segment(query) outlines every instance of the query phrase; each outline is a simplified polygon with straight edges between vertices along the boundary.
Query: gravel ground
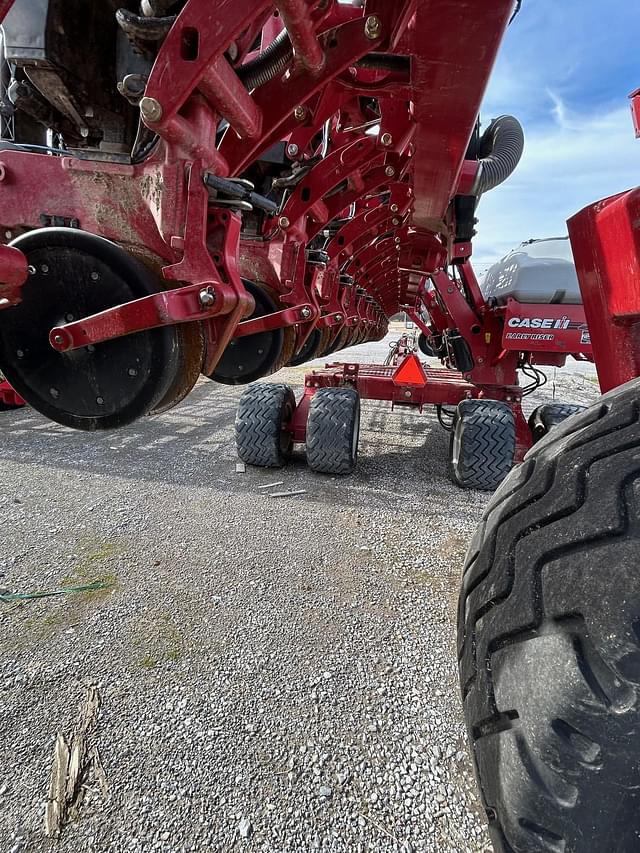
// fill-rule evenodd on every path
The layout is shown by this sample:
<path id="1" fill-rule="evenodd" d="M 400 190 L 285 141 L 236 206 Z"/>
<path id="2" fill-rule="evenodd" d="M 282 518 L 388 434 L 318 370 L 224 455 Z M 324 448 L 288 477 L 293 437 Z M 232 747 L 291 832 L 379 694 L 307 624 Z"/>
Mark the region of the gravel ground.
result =
<path id="1" fill-rule="evenodd" d="M 465 744 L 456 677 L 454 633 L 458 577 L 467 543 L 488 496 L 455 489 L 446 478 L 447 437 L 432 415 L 365 402 L 358 472 L 345 480 L 311 475 L 301 457 L 281 473 L 252 469 L 236 474 L 232 424 L 240 390 L 201 382 L 182 407 L 119 432 L 93 435 L 66 430 L 27 410 L 0 415 L 2 440 L 0 585 L 12 591 L 44 590 L 101 580 L 114 585 L 110 590 L 37 600 L 20 606 L 0 605 L 0 853 L 49 851 L 43 819 L 56 732 L 73 733 L 88 683 L 98 683 L 103 703 L 94 736 L 109 784 L 106 794 L 88 783 L 83 804 L 54 847 L 61 853 L 159 851 L 296 851 L 432 851 L 458 853 L 489 849 Z M 581 367 L 555 380 L 557 396 L 572 402 L 590 402 L 598 388 Z M 257 487 L 284 479 L 283 489 L 306 489 L 303 495 L 276 500 Z M 288 370 L 274 378 L 300 386 L 304 370 Z M 554 394 L 552 381 L 528 406 Z M 386 351 L 385 341 L 365 354 L 373 358 Z"/>

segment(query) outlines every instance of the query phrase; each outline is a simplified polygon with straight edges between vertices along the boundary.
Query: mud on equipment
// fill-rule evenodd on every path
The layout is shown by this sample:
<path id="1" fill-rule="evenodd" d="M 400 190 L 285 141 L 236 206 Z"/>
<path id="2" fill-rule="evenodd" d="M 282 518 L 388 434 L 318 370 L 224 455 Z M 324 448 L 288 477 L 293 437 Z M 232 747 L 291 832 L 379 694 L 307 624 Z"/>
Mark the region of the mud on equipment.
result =
<path id="1" fill-rule="evenodd" d="M 593 406 L 554 428 L 507 478 L 491 500 L 467 554 L 459 610 L 459 667 L 466 719 L 495 851 L 560 853 L 634 853 L 640 849 L 640 745 L 640 584 L 638 577 L 640 530 L 640 380 L 635 380 L 605 395 Z"/>
<path id="2" fill-rule="evenodd" d="M 115 244 L 103 238 L 74 229 L 47 228 L 32 231 L 11 243 L 26 254 L 30 267 L 30 276 L 23 289 L 21 304 L 0 312 L 0 368 L 16 391 L 32 406 L 47 417 L 64 425 L 85 430 L 108 429 L 125 425 L 150 412 L 165 396 L 174 381 L 179 361 L 178 345 L 179 335 L 175 327 L 151 329 L 65 353 L 56 352 L 49 343 L 49 332 L 53 327 L 97 313 L 113 306 L 152 294 L 160 289 L 155 274 Z"/>

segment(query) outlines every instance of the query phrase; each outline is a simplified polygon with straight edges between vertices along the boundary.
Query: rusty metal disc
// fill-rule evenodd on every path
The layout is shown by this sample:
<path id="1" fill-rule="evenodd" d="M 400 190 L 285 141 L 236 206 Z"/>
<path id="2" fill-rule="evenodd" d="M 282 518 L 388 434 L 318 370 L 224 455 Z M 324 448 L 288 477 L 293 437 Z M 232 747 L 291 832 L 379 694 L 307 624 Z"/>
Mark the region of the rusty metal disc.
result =
<path id="1" fill-rule="evenodd" d="M 283 328 L 283 346 L 280 358 L 278 360 L 274 365 L 270 373 L 271 374 L 278 372 L 281 369 L 288 365 L 295 352 L 296 342 L 297 337 L 294 326 Z"/>
<path id="2" fill-rule="evenodd" d="M 301 348 L 290 360 L 288 366 L 299 366 L 315 358 L 321 339 L 321 329 L 314 328 Z"/>
<path id="3" fill-rule="evenodd" d="M 197 322 L 180 324 L 176 328 L 178 339 L 178 365 L 174 380 L 165 395 L 150 413 L 155 415 L 169 410 L 182 401 L 191 391 L 200 375 L 205 349 L 204 335 L 201 324 Z"/>
<path id="4" fill-rule="evenodd" d="M 349 335 L 349 329 L 343 328 L 338 334 L 332 346 L 331 351 L 333 353 L 337 352 L 345 348 L 347 344 L 348 339 Z"/>
<path id="5" fill-rule="evenodd" d="M 318 348 L 317 357 L 320 358 L 326 357 L 330 349 L 334 333 L 332 329 L 327 327 L 323 329 L 320 343 Z"/>

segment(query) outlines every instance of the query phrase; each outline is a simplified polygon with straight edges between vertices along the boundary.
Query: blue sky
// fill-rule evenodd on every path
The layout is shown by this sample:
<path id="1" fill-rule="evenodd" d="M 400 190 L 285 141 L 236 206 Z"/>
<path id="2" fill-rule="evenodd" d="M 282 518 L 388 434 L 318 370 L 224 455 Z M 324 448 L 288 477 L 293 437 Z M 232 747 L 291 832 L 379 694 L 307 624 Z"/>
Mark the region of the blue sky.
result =
<path id="1" fill-rule="evenodd" d="M 482 109 L 483 126 L 502 113 L 514 114 L 523 124 L 527 140 L 523 161 L 508 182 L 483 197 L 478 208 L 479 225 L 474 250 L 475 267 L 482 274 L 489 264 L 524 240 L 566 234 L 566 219 L 590 202 L 640 184 L 640 140 L 635 139 L 627 95 L 640 86 L 640 61 L 638 57 L 638 35 L 640 31 L 640 2 L 634 0 L 606 3 L 601 0 L 523 0 L 521 11 L 507 33 Z"/>

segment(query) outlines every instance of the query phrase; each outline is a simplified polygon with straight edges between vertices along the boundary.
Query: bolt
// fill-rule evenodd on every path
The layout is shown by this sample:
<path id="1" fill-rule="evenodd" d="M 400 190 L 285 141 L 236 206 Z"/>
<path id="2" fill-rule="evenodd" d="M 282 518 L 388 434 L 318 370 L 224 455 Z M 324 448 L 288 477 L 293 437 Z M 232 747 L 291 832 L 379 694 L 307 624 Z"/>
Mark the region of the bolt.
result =
<path id="1" fill-rule="evenodd" d="M 398 205 L 396 203 L 392 203 L 394 204 L 391 204 L 390 209 L 392 213 L 397 213 L 399 209 Z"/>
<path id="2" fill-rule="evenodd" d="M 298 145 L 294 143 L 287 144 L 287 156 L 292 158 L 298 155 L 299 149 Z"/>
<path id="3" fill-rule="evenodd" d="M 280 216 L 278 220 L 278 223 L 281 228 L 285 229 L 289 227 L 290 225 L 290 220 L 285 216 Z"/>
<path id="4" fill-rule="evenodd" d="M 199 298 L 200 304 L 204 307 L 210 307 L 214 304 L 216 300 L 216 296 L 214 291 L 210 288 L 203 288 L 199 293 Z"/>
<path id="5" fill-rule="evenodd" d="M 74 315 L 70 313 L 69 313 L 65 315 L 65 321 L 69 323 L 74 321 Z"/>
<path id="6" fill-rule="evenodd" d="M 46 264 L 42 264 L 41 267 L 41 272 L 45 274 L 48 273 L 49 269 L 48 265 Z"/>
<path id="7" fill-rule="evenodd" d="M 58 334 L 53 337 L 53 342 L 58 345 L 62 345 L 64 342 L 64 338 L 62 335 Z"/>
<path id="8" fill-rule="evenodd" d="M 96 397 L 96 402 L 98 405 L 102 405 L 104 402 L 104 398 L 100 396 Z"/>
<path id="9" fill-rule="evenodd" d="M 393 139 L 391 133 L 386 132 L 381 135 L 380 140 L 381 144 L 386 147 L 391 146 Z"/>
<path id="10" fill-rule="evenodd" d="M 18 359 L 20 359 L 24 358 L 25 353 L 24 352 L 22 349 L 18 349 L 17 351 L 16 349 L 16 355 Z"/>
<path id="11" fill-rule="evenodd" d="M 399 218 L 395 217 L 392 219 L 392 223 L 394 226 L 398 226 L 400 223 L 400 222 Z"/>
<path id="12" fill-rule="evenodd" d="M 311 317 L 311 313 L 312 313 L 310 308 L 305 306 L 300 311 L 300 315 L 303 319 L 307 319 Z"/>
<path id="13" fill-rule="evenodd" d="M 36 273 L 36 267 L 32 265 L 29 265 L 28 268 L 28 272 L 31 276 L 32 275 Z"/>
<path id="14" fill-rule="evenodd" d="M 385 175 L 389 177 L 393 177 L 395 174 L 395 169 L 391 166 L 387 166 L 385 169 Z"/>
<path id="15" fill-rule="evenodd" d="M 382 26 L 379 16 L 371 15 L 367 17 L 365 24 L 365 34 L 368 39 L 373 40 L 380 38 L 382 31 Z"/>
<path id="16" fill-rule="evenodd" d="M 306 116 L 306 108 L 303 106 L 297 106 L 294 110 L 294 116 L 297 121 L 301 122 L 305 120 Z"/>
<path id="17" fill-rule="evenodd" d="M 144 120 L 153 123 L 157 122 L 162 118 L 163 110 L 161 104 L 156 99 L 148 97 L 143 97 L 140 102 L 140 108 L 141 114 Z"/>
<path id="18" fill-rule="evenodd" d="M 128 371 L 128 375 L 132 377 L 136 376 L 138 372 L 137 369 L 133 368 L 129 368 Z"/>
<path id="19" fill-rule="evenodd" d="M 342 322 L 343 318 L 344 317 L 340 314 L 337 314 L 335 318 L 338 323 Z"/>
<path id="20" fill-rule="evenodd" d="M 52 387 L 49 391 L 50 395 L 53 399 L 57 399 L 59 396 L 59 390 L 56 388 Z"/>
<path id="21" fill-rule="evenodd" d="M 447 291 L 450 295 L 451 294 L 454 292 L 454 288 L 452 287 L 448 287 Z"/>
<path id="22" fill-rule="evenodd" d="M 12 237 L 13 235 L 11 230 L 6 230 L 5 233 L 5 238 L 8 240 L 12 239 Z"/>
<path id="23" fill-rule="evenodd" d="M 412 396 L 412 392 L 410 390 L 406 390 L 405 393 L 405 397 L 409 398 Z"/>
<path id="24" fill-rule="evenodd" d="M 484 362 L 484 358 L 479 356 L 478 361 L 479 364 L 483 364 Z"/>
<path id="25" fill-rule="evenodd" d="M 90 277 L 92 281 L 98 281 L 99 279 L 99 274 L 95 271 L 91 273 Z"/>

